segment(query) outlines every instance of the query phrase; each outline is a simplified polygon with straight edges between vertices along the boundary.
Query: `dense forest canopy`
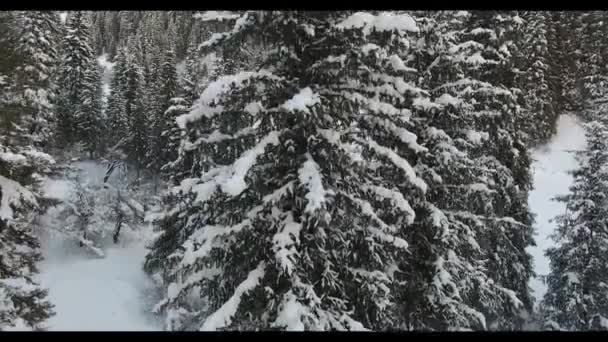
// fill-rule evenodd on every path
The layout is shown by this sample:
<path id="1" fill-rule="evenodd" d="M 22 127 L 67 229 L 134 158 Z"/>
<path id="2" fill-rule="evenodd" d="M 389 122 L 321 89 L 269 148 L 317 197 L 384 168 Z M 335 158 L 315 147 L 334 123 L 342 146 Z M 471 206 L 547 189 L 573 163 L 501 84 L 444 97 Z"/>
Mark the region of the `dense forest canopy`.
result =
<path id="1" fill-rule="evenodd" d="M 123 232 L 141 225 L 156 207 L 153 222 L 157 235 L 142 267 L 156 281 L 162 297 L 152 310 L 164 319 L 167 330 L 519 330 L 529 327 L 572 330 L 608 329 L 608 321 L 606 193 L 608 159 L 605 107 L 608 29 L 605 12 L 492 11 L 70 11 L 64 18 L 52 11 L 0 11 L 0 329 L 21 326 L 42 330 L 53 311 L 45 290 L 35 281 L 41 256 L 37 230 L 58 229 L 77 239 L 79 245 L 102 258 L 107 236 L 116 244 Z M 534 219 L 527 202 L 532 185 L 530 149 L 546 142 L 554 134 L 558 115 L 576 111 L 586 123 L 590 144 L 580 155 L 582 166 L 565 201 L 569 211 L 559 219 L 558 247 L 548 251 L 552 268 L 544 301 L 535 304 L 528 281 L 535 276 L 528 248 L 534 245 Z M 46 176 L 69 173 L 72 158 L 100 161 L 109 166 L 102 185 L 80 184 L 74 198 L 60 203 L 48 198 L 40 188 Z M 36 219 L 53 206 L 66 220 L 53 225 Z"/>

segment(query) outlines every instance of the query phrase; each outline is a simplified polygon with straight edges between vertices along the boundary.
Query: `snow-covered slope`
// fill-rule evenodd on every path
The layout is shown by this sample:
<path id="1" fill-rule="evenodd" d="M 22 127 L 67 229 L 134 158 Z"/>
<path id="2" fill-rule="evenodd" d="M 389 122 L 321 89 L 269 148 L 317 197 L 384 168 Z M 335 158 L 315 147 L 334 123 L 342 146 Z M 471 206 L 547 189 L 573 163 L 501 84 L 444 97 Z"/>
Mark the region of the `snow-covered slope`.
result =
<path id="1" fill-rule="evenodd" d="M 57 314 L 48 321 L 49 330 L 76 330 L 101 331 L 120 330 L 118 331 L 162 330 L 162 324 L 156 321 L 150 312 L 154 300 L 154 286 L 151 279 L 143 272 L 142 265 L 146 252 L 145 245 L 152 236 L 150 225 L 142 225 L 139 231 L 130 233 L 126 231 L 121 234 L 120 244 L 110 244 L 105 250 L 105 258 L 93 258 L 84 252 L 75 241 L 53 231 L 47 231 L 41 238 L 44 260 L 40 265 L 40 281 L 42 286 L 49 289 L 49 299 L 55 306 L 54 310 Z M 81 174 L 80 181 L 84 183 L 95 182 L 102 182 L 107 166 L 89 161 L 75 163 Z M 59 199 L 65 199 L 73 194 L 73 183 L 62 179 L 46 181 L 44 187 L 48 196 Z M 40 220 L 54 220 L 57 212 L 52 208 Z"/>
<path id="2" fill-rule="evenodd" d="M 153 294 L 153 285 L 141 268 L 145 250 L 142 243 L 126 245 L 108 248 L 104 259 L 91 259 L 81 255 L 68 253 L 77 246 L 66 246 L 63 239 L 52 238 L 46 241 L 44 253 L 46 258 L 41 265 L 40 279 L 43 286 L 49 289 L 49 299 L 55 306 L 56 315 L 48 321 L 49 330 L 92 331 L 162 330 L 162 326 L 155 321 L 147 309 L 152 300 L 147 298 Z"/>
<path id="3" fill-rule="evenodd" d="M 572 151 L 584 148 L 585 144 L 584 131 L 579 121 L 573 115 L 561 115 L 557 124 L 557 133 L 548 144 L 539 148 L 532 152 L 534 160 L 533 167 L 533 175 L 534 187 L 529 196 L 529 204 L 532 212 L 536 214 L 536 220 L 535 229 L 537 233 L 535 238 L 537 246 L 528 250 L 534 258 L 535 270 L 538 276 L 546 275 L 550 271 L 548 258 L 544 255 L 544 251 L 554 243 L 549 236 L 554 232 L 555 224 L 552 220 L 555 216 L 563 214 L 565 210 L 565 204 L 551 200 L 554 196 L 568 193 L 568 189 L 572 182 L 572 176 L 567 172 L 577 168 L 578 164 Z M 546 291 L 546 285 L 538 278 L 532 279 L 531 284 L 535 296 L 539 301 Z"/>

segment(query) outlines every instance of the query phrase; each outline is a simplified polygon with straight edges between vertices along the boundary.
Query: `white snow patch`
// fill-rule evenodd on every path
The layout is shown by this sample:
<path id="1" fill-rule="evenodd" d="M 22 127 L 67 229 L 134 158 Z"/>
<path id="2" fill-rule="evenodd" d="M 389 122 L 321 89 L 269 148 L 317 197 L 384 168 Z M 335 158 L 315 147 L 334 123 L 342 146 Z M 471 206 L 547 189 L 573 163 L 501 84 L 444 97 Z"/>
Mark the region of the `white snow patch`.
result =
<path id="1" fill-rule="evenodd" d="M 445 93 L 439 97 L 434 101 L 437 103 L 443 105 L 449 105 L 458 106 L 461 102 L 460 100 L 454 97 L 447 93 Z"/>
<path id="2" fill-rule="evenodd" d="M 194 18 L 199 19 L 202 21 L 211 21 L 215 20 L 220 21 L 235 19 L 239 17 L 240 17 L 240 15 L 230 11 L 206 11 L 202 13 L 198 13 L 194 15 Z"/>
<path id="3" fill-rule="evenodd" d="M 489 139 L 489 134 L 486 132 L 480 132 L 472 130 L 467 130 L 466 135 L 468 140 L 474 144 L 480 144 L 484 141 Z"/>
<path id="4" fill-rule="evenodd" d="M 376 16 L 370 13 L 364 12 L 358 12 L 353 14 L 335 26 L 339 29 L 363 28 L 364 34 L 369 34 L 372 30 L 381 31 L 392 31 L 394 30 L 410 32 L 418 32 L 418 29 L 413 18 L 406 14 L 396 14 L 384 12 Z"/>
<path id="5" fill-rule="evenodd" d="M 304 211 L 311 213 L 322 208 L 323 204 L 327 201 L 326 196 L 332 192 L 327 190 L 323 187 L 322 176 L 320 172 L 320 168 L 309 153 L 306 154 L 307 160 L 302 166 L 299 171 L 299 181 L 309 190 L 305 196 L 308 202 Z"/>
<path id="6" fill-rule="evenodd" d="M 107 69 L 112 70 L 116 63 L 117 62 L 110 62 L 108 59 L 108 55 L 106 54 L 101 54 L 97 59 L 98 63 L 104 70 Z"/>
<path id="7" fill-rule="evenodd" d="M 50 238 L 43 246 L 44 261 L 40 265 L 41 273 L 39 277 L 42 286 L 49 289 L 49 299 L 55 306 L 56 315 L 52 316 L 48 323 L 50 331 L 155 331 L 162 330 L 162 326 L 151 317 L 146 303 L 151 301 L 148 297 L 152 293 L 154 286 L 142 269 L 142 262 L 147 251 L 142 243 L 135 245 L 122 246 L 118 245 L 106 249 L 104 258 L 85 258 L 81 255 L 68 254 L 70 248 L 78 248 L 78 246 L 69 246 L 55 238 Z"/>
<path id="8" fill-rule="evenodd" d="M 262 102 L 257 101 L 256 102 L 252 102 L 247 105 L 244 109 L 245 111 L 253 116 L 257 115 L 260 111 L 264 110 L 264 108 L 261 103 Z"/>
<path id="9" fill-rule="evenodd" d="M 9 151 L 5 152 L 0 152 L 0 159 L 8 163 L 15 164 L 23 164 L 27 162 L 27 158 L 21 154 L 18 154 Z"/>
<path id="10" fill-rule="evenodd" d="M 291 99 L 286 102 L 281 106 L 291 112 L 298 110 L 306 113 L 310 113 L 309 108 L 316 104 L 320 103 L 320 99 L 319 95 L 313 92 L 309 86 L 303 89 Z"/>
<path id="11" fill-rule="evenodd" d="M 392 67 L 395 71 L 414 71 L 415 69 L 407 67 L 404 62 L 398 55 L 394 54 L 392 55 L 391 55 L 389 59 Z"/>
<path id="12" fill-rule="evenodd" d="M 529 195 L 529 203 L 531 211 L 536 215 L 536 235 L 535 239 L 537 245 L 528 249 L 533 257 L 535 270 L 538 276 L 548 275 L 550 268 L 549 259 L 543 254 L 547 248 L 554 246 L 554 242 L 549 237 L 556 228 L 556 223 L 549 221 L 556 216 L 565 213 L 565 203 L 550 200 L 557 195 L 567 194 L 573 181 L 572 176 L 567 172 L 578 167 L 574 154 L 569 151 L 584 149 L 586 144 L 585 132 L 578 120 L 573 115 L 560 115 L 557 124 L 557 134 L 548 144 L 533 151 L 532 156 L 534 161 L 532 165 L 534 188 Z M 532 278 L 530 284 L 538 301 L 542 298 L 548 287 L 539 278 Z"/>
<path id="13" fill-rule="evenodd" d="M 162 330 L 162 324 L 153 317 L 149 309 L 156 300 L 154 292 L 155 288 L 153 281 L 143 271 L 142 264 L 147 251 L 145 245 L 155 236 L 150 225 L 146 223 L 138 232 L 122 232 L 120 244 L 111 244 L 103 250 L 104 258 L 88 258 L 76 241 L 65 239 L 65 235 L 44 229 L 39 232 L 44 260 L 40 264 L 40 274 L 36 277 L 42 287 L 49 289 L 49 299 L 55 306 L 56 315 L 52 316 L 48 322 L 48 328 L 52 331 L 141 331 L 145 330 L 152 331 Z M 74 166 L 82 170 L 79 178 L 81 182 L 102 184 L 107 165 L 91 161 L 75 162 Z M 42 188 L 45 195 L 60 199 L 68 198 L 74 189 L 68 180 L 45 179 Z M 49 220 L 52 210 L 48 214 L 41 217 L 41 224 Z"/>
<path id="14" fill-rule="evenodd" d="M 279 312 L 276 319 L 272 324 L 272 326 L 281 327 L 289 331 L 304 331 L 305 329 L 304 323 L 301 321 L 301 317 L 307 314 L 308 312 L 307 308 L 297 301 L 296 297 L 290 289 L 285 295 Z"/>
<path id="15" fill-rule="evenodd" d="M 440 109 L 442 106 L 432 101 L 427 97 L 418 97 L 414 99 L 413 104 L 414 106 L 424 110 L 434 109 L 432 108 Z"/>
<path id="16" fill-rule="evenodd" d="M 44 195 L 49 198 L 60 199 L 62 200 L 67 199 L 71 196 L 73 189 L 72 184 L 68 181 L 61 179 L 45 179 L 42 187 Z"/>

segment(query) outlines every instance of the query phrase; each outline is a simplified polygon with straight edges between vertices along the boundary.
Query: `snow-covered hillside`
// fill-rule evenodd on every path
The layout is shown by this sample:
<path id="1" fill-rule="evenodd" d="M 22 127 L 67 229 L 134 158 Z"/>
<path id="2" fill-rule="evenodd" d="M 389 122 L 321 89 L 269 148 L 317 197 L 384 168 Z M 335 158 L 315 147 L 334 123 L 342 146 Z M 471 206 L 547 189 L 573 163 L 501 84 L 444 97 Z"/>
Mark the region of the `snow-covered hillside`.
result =
<path id="1" fill-rule="evenodd" d="M 109 243 L 104 251 L 105 258 L 95 258 L 85 253 L 76 242 L 55 231 L 48 231 L 42 238 L 44 260 L 40 266 L 41 271 L 40 280 L 42 286 L 49 289 L 49 298 L 54 305 L 56 314 L 48 322 L 49 330 L 162 330 L 162 325 L 156 322 L 149 309 L 154 301 L 154 286 L 151 279 L 142 271 L 142 264 L 146 252 L 145 245 L 151 237 L 151 227 L 147 224 L 142 224 L 139 231 L 132 232 L 126 231 L 121 233 L 120 243 L 116 245 Z M 74 193 L 73 184 L 66 179 L 47 180 L 45 187 L 47 196 L 66 201 Z M 95 162 L 80 162 L 75 165 L 80 170 L 82 183 L 102 182 L 105 174 L 106 166 Z M 58 212 L 52 207 L 41 220 L 51 221 Z"/>
<path id="2" fill-rule="evenodd" d="M 543 252 L 554 244 L 549 236 L 554 232 L 555 224 L 552 220 L 558 215 L 564 214 L 565 204 L 551 200 L 557 195 L 567 194 L 569 187 L 573 181 L 572 176 L 567 172 L 576 168 L 578 164 L 572 151 L 583 149 L 585 145 L 585 134 L 580 122 L 573 115 L 562 115 L 559 119 L 557 125 L 557 133 L 549 143 L 533 151 L 534 162 L 533 167 L 534 187 L 529 196 L 529 203 L 531 210 L 536 216 L 535 228 L 537 233 L 535 237 L 537 246 L 528 250 L 533 256 L 537 278 L 531 280 L 531 285 L 538 302 L 546 291 L 546 285 L 541 281 L 540 276 L 547 275 L 550 269 L 548 259 Z"/>

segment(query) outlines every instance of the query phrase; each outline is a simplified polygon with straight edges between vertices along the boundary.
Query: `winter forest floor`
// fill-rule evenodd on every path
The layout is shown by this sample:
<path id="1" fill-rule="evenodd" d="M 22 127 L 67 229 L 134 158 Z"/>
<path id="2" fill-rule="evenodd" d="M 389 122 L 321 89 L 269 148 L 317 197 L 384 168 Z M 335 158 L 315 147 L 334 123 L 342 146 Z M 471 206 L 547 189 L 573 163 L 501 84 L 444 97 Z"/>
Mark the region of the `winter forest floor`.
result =
<path id="1" fill-rule="evenodd" d="M 538 277 L 531 280 L 530 284 L 537 302 L 541 300 L 547 289 L 545 284 L 541 281 L 539 276 L 547 275 L 550 271 L 548 258 L 544 254 L 544 250 L 555 245 L 549 236 L 554 232 L 556 225 L 553 219 L 558 215 L 565 214 L 565 204 L 551 200 L 556 196 L 567 194 L 573 179 L 568 172 L 578 167 L 573 151 L 583 149 L 585 145 L 585 138 L 584 131 L 578 119 L 571 114 L 560 115 L 557 125 L 557 133 L 547 144 L 532 151 L 533 162 L 533 180 L 534 188 L 529 195 L 529 203 L 531 211 L 535 214 L 535 228 L 536 234 L 535 239 L 537 246 L 528 250 L 533 255 L 535 271 Z"/>
<path id="2" fill-rule="evenodd" d="M 48 321 L 49 330 L 60 330 L 64 331 L 85 330 L 107 331 L 112 330 L 162 330 L 162 325 L 151 316 L 150 309 L 153 305 L 154 285 L 141 268 L 146 252 L 145 245 L 152 236 L 150 224 L 142 224 L 138 232 L 123 237 L 118 245 L 109 243 L 104 250 L 105 258 L 99 258 L 86 254 L 77 243 L 56 232 L 50 231 L 41 238 L 44 259 L 40 265 L 40 281 L 43 287 L 49 289 L 49 299 L 55 306 L 54 310 L 56 314 Z M 102 182 L 106 167 L 97 162 L 77 162 L 83 181 Z M 47 181 L 45 188 L 48 196 L 60 199 L 70 196 L 72 191 L 70 183 L 61 179 Z M 56 212 L 51 208 L 41 220 L 52 220 Z"/>

